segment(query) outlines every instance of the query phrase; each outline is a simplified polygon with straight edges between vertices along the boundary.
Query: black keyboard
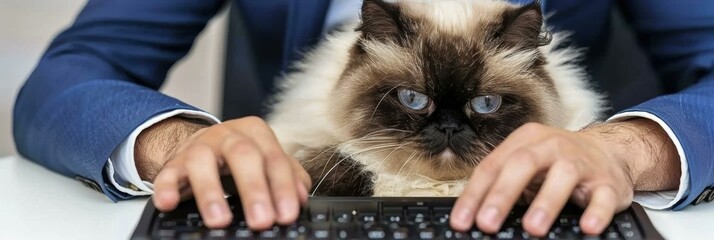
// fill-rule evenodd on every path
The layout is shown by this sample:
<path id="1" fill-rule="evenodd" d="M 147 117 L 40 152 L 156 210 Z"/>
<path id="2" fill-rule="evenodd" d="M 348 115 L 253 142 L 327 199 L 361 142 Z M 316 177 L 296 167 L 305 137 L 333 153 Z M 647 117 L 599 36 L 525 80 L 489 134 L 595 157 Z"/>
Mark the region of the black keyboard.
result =
<path id="1" fill-rule="evenodd" d="M 204 226 L 193 199 L 180 204 L 175 211 L 167 213 L 159 213 L 149 201 L 131 239 L 359 239 L 539 239 L 530 236 L 521 228 L 521 218 L 526 210 L 526 206 L 516 206 L 497 234 L 487 234 L 474 228 L 466 232 L 453 231 L 449 227 L 449 215 L 455 198 L 369 198 L 315 197 L 309 199 L 308 206 L 302 209 L 299 220 L 288 226 L 277 226 L 265 231 L 252 231 L 247 227 L 238 198 L 228 197 L 234 216 L 233 224 L 224 229 L 209 229 Z M 635 203 L 631 207 L 616 215 L 610 226 L 600 236 L 584 236 L 578 225 L 578 220 L 583 212 L 579 207 L 572 205 L 566 206 L 545 238 L 540 239 L 662 239 L 649 220 L 641 206 Z"/>

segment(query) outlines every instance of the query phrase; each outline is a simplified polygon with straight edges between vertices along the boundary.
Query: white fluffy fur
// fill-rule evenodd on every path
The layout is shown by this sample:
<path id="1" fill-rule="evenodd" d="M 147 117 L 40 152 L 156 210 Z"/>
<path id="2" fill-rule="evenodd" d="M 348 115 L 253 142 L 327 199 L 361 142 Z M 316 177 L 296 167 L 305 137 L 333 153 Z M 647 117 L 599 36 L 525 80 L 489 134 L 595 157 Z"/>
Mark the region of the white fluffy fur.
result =
<path id="1" fill-rule="evenodd" d="M 285 77 L 281 85 L 281 93 L 276 97 L 273 111 L 268 120 L 285 150 L 297 158 L 304 160 L 302 149 L 318 149 L 343 143 L 348 140 L 345 136 L 340 136 L 337 119 L 329 110 L 333 99 L 332 91 L 348 63 L 350 50 L 360 35 L 356 32 L 348 30 L 329 36 L 320 46 L 306 56 L 304 60 L 296 64 L 297 71 Z M 573 60 L 580 57 L 579 52 L 571 48 L 555 48 L 564 38 L 564 34 L 554 34 L 553 42 L 549 45 L 540 48 L 548 63 L 545 67 L 552 78 L 566 116 L 566 120 L 561 127 L 570 130 L 577 130 L 596 120 L 603 109 L 602 97 L 588 87 L 587 77 L 582 67 L 573 64 Z M 459 194 L 464 186 L 466 179 L 448 182 L 435 181 L 421 176 L 407 176 L 381 172 L 372 178 L 375 196 L 454 196 Z M 456 1 L 437 1 L 430 4 L 433 18 L 444 28 L 458 31 L 474 14 L 461 5 L 465 3 L 477 4 L 481 7 L 495 9 L 509 7 L 506 3 L 488 0 Z M 383 168 L 380 161 L 373 159 L 367 154 L 360 154 L 358 149 L 346 144 L 341 147 L 340 151 L 349 155 L 355 160 L 365 165 L 366 170 L 379 170 Z M 463 9 L 459 11 L 445 11 L 449 9 Z M 355 29 L 353 25 L 345 29 Z"/>

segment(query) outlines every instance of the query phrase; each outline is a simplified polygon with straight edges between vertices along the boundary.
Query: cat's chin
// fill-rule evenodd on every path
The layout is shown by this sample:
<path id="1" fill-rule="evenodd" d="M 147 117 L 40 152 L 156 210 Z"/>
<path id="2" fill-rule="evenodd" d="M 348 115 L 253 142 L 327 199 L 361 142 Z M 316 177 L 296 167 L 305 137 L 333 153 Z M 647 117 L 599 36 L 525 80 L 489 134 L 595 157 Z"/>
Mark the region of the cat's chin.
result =
<path id="1" fill-rule="evenodd" d="M 445 160 L 449 161 L 453 160 L 457 157 L 456 155 L 451 148 L 448 147 L 438 154 L 438 156 L 441 160 Z"/>

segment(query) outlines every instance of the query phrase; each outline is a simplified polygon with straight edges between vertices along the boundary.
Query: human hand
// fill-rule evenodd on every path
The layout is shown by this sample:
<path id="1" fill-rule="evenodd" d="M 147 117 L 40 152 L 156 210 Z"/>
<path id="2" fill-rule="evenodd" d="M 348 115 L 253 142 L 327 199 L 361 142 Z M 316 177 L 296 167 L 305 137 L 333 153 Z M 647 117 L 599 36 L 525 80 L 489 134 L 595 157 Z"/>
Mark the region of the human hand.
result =
<path id="1" fill-rule="evenodd" d="M 155 127 L 146 130 L 137 140 L 137 165 L 142 179 L 153 179 L 155 193 L 153 199 L 155 207 L 162 211 L 174 210 L 184 195 L 193 194 L 204 222 L 209 229 L 225 227 L 232 222 L 232 214 L 224 197 L 224 192 L 220 180 L 221 175 L 231 174 L 235 182 L 249 227 L 256 230 L 268 228 L 275 223 L 288 224 L 296 220 L 298 216 L 300 204 L 306 202 L 311 182 L 307 173 L 297 161 L 284 153 L 271 129 L 262 119 L 255 117 L 247 117 L 210 126 L 200 126 L 181 120 L 164 121 Z M 177 143 L 167 147 L 172 141 Z"/>
<path id="2" fill-rule="evenodd" d="M 606 228 L 614 215 L 630 205 L 635 191 L 669 190 L 678 186 L 680 171 L 678 156 L 675 147 L 659 125 L 647 119 L 636 119 L 629 121 L 596 125 L 577 132 L 572 132 L 533 123 L 527 124 L 515 131 L 476 167 L 466 188 L 455 204 L 451 216 L 450 224 L 455 230 L 467 231 L 475 222 L 479 229 L 489 233 L 497 232 L 515 203 L 522 196 L 531 202 L 522 222 L 524 229 L 533 236 L 545 236 L 557 216 L 569 199 L 585 209 L 579 223 L 584 234 L 599 234 Z"/>

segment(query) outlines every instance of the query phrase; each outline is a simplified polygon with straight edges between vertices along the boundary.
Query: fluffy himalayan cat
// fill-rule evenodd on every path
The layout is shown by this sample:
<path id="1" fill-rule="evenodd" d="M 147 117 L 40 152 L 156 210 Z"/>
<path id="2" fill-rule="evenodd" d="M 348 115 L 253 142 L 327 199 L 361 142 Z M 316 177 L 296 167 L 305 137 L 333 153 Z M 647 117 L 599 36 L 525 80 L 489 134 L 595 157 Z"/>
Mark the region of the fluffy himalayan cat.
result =
<path id="1" fill-rule="evenodd" d="M 313 195 L 346 196 L 455 196 L 459 194 L 475 166 L 515 129 L 528 122 L 537 122 L 576 131 L 597 119 L 602 110 L 602 97 L 589 88 L 583 69 L 572 63 L 579 55 L 571 48 L 554 48 L 563 35 L 544 32 L 542 12 L 538 3 L 522 6 L 494 0 L 402 1 L 364 0 L 361 12 L 361 20 L 330 36 L 295 66 L 296 71 L 286 76 L 275 99 L 268 120 L 284 149 L 302 163 L 313 179 Z"/>

